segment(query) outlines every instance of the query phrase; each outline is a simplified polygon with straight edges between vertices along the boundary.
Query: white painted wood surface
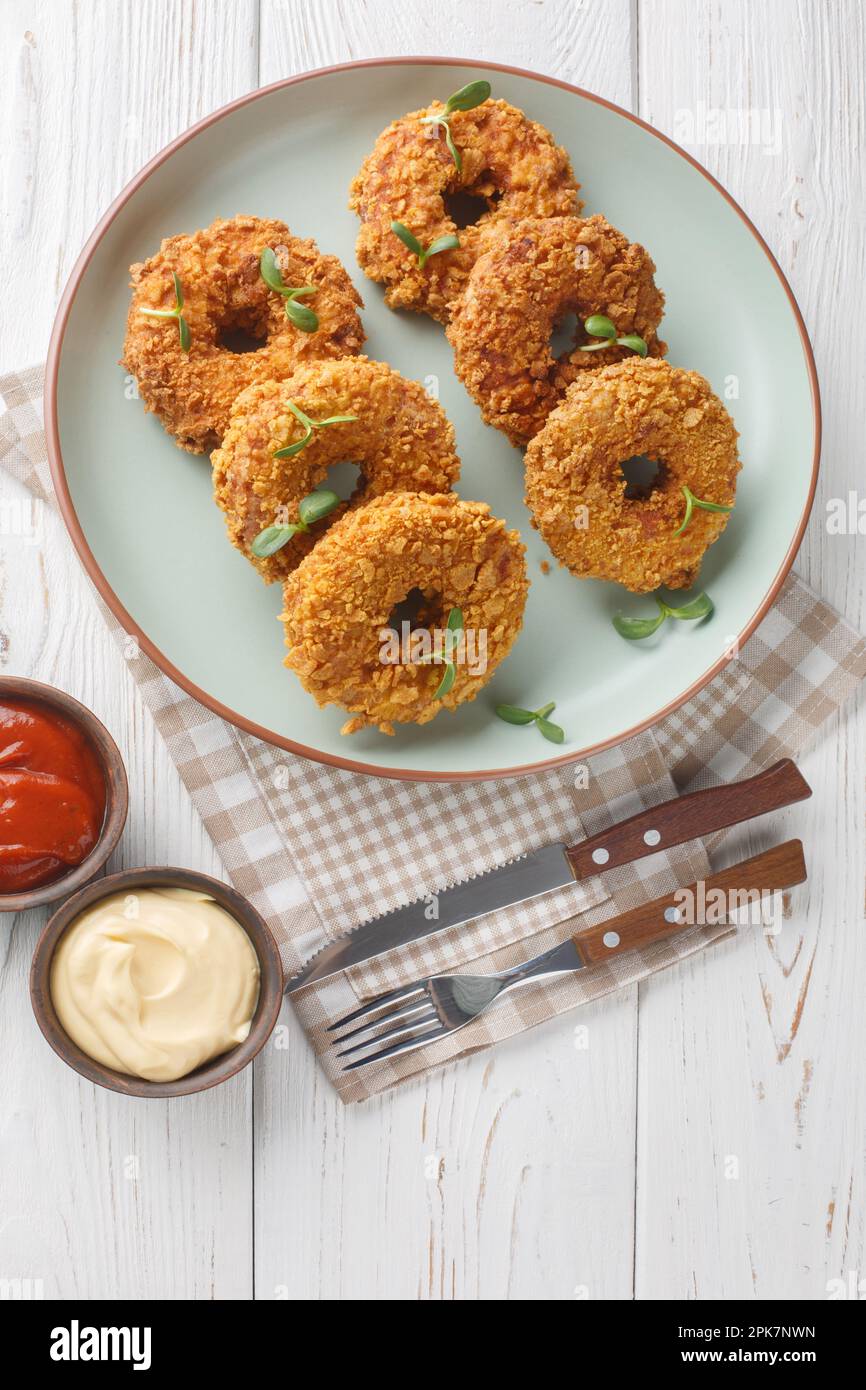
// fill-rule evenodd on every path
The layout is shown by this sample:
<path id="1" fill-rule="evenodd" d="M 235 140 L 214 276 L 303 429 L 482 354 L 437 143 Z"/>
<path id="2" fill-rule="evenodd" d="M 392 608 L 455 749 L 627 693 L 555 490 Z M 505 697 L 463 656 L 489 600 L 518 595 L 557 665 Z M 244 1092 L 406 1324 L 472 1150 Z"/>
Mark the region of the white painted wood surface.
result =
<path id="1" fill-rule="evenodd" d="M 826 1281 L 864 1267 L 866 1117 L 860 1074 L 866 1049 L 866 948 L 863 930 L 864 722 L 849 714 L 805 763 L 817 795 L 772 828 L 804 835 L 813 871 L 781 941 L 745 940 L 366 1106 L 343 1109 L 321 1078 L 289 1010 L 290 1049 L 268 1048 L 254 1070 L 215 1092 L 174 1104 L 130 1102 L 78 1082 L 45 1047 L 33 1023 L 25 989 L 30 955 L 44 912 L 5 918 L 0 936 L 0 1278 L 42 1279 L 46 1296 L 197 1298 L 575 1299 L 824 1298 Z M 5 0 L 0 16 L 4 116 L 0 370 L 41 359 L 65 275 L 98 215 L 135 170 L 176 132 L 237 94 L 294 72 L 348 59 L 400 53 L 445 53 L 515 63 L 574 82 L 630 108 L 677 138 L 711 108 L 765 110 L 778 147 L 699 142 L 690 146 L 748 210 L 790 276 L 814 339 L 825 395 L 825 463 L 816 511 L 798 568 L 861 627 L 866 620 L 862 542 L 825 534 L 825 500 L 861 486 L 864 383 L 856 332 L 866 317 L 864 205 L 864 20 L 859 0 L 769 0 L 445 0 L 426 6 L 374 0 Z M 93 706 L 119 738 L 136 792 L 118 865 L 169 860 L 220 872 L 213 849 L 108 637 L 59 520 L 48 515 L 40 548 L 4 539 L 0 559 L 0 659 L 3 669 L 60 684 Z M 742 838 L 751 849 L 768 842 L 764 828 Z M 0 480 L 0 499 L 16 495 L 15 484 Z"/>

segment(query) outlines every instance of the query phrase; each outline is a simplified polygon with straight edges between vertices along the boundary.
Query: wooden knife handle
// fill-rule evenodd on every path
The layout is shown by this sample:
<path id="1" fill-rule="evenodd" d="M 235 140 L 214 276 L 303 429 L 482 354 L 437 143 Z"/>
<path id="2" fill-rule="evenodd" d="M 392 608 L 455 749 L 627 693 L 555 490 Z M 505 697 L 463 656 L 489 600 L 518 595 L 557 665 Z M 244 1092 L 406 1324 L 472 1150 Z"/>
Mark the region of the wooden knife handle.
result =
<path id="1" fill-rule="evenodd" d="M 811 796 L 811 789 L 793 762 L 786 758 L 753 777 L 676 797 L 635 815 L 566 850 L 575 878 L 580 880 L 625 863 L 629 863 L 667 848 L 750 819 Z"/>
<path id="2" fill-rule="evenodd" d="M 736 865 L 718 872 L 686 889 L 680 889 L 604 922 L 573 937 L 573 942 L 586 965 L 592 965 L 663 939 L 692 926 L 705 924 L 709 909 L 712 908 L 711 925 L 724 920 L 739 905 L 758 901 L 756 895 L 778 891 L 804 881 L 807 875 L 802 846 L 800 840 L 791 840 Z M 723 910 L 714 894 L 716 889 L 731 895 Z M 683 910 L 687 901 L 693 911 Z"/>

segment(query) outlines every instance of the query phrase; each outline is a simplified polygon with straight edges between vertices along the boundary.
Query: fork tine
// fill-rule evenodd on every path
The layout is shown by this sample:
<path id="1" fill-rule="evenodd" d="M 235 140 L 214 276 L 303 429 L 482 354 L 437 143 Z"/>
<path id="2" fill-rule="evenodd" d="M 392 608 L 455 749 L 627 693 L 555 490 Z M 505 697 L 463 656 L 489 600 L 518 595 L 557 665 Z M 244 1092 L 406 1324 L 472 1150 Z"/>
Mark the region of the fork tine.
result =
<path id="1" fill-rule="evenodd" d="M 408 1033 L 413 1029 L 431 1022 L 439 1022 L 438 1015 L 431 1007 L 428 1013 L 417 1019 L 406 1019 L 395 1027 L 357 1042 L 350 1047 L 341 1049 L 336 1055 L 342 1057 L 374 1045 L 391 1037 L 402 1036 Z"/>
<path id="2" fill-rule="evenodd" d="M 361 1034 L 369 1032 L 382 1024 L 392 1023 L 430 1008 L 430 998 L 425 992 L 419 1000 L 407 1004 L 400 1008 L 382 1014 L 377 1018 L 364 1020 L 355 1028 L 331 1040 L 332 1045 L 342 1044 Z M 369 1040 L 374 1041 L 375 1034 Z"/>
<path id="3" fill-rule="evenodd" d="M 411 985 L 382 994 L 327 1026 L 327 1031 L 334 1031 L 372 1012 L 388 1003 L 407 996 L 423 992 L 424 988 L 424 982 L 418 982 Z"/>
<path id="4" fill-rule="evenodd" d="M 381 1051 L 346 1064 L 342 1070 L 346 1071 L 357 1069 L 370 1063 L 380 1061 L 416 1047 L 422 1046 L 447 1034 L 449 1030 L 441 1025 L 439 1027 L 405 1041 L 397 1043 Z"/>

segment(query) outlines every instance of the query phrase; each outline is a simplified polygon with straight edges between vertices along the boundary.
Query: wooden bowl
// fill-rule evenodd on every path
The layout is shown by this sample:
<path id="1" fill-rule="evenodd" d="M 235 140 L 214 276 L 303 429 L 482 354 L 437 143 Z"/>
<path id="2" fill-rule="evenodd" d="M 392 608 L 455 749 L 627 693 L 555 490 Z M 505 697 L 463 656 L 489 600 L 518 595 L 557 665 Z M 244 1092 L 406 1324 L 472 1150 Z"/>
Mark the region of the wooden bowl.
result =
<path id="1" fill-rule="evenodd" d="M 117 873 L 85 886 L 52 915 L 38 941 L 31 965 L 30 980 L 31 1002 L 38 1025 L 52 1048 L 67 1064 L 91 1082 L 126 1095 L 160 1099 L 197 1093 L 229 1079 L 246 1067 L 261 1050 L 276 1024 L 283 996 L 283 970 L 274 937 L 262 917 L 245 898 L 228 885 L 203 873 L 172 867 L 146 867 Z M 60 1024 L 50 992 L 50 975 L 54 951 L 64 931 L 82 911 L 110 894 L 147 887 L 170 887 L 205 892 L 238 921 L 252 942 L 260 965 L 260 991 L 249 1034 L 243 1042 L 185 1076 L 171 1082 L 153 1082 L 116 1071 L 91 1058 L 73 1042 Z"/>
<path id="2" fill-rule="evenodd" d="M 106 796 L 104 816 L 99 838 L 88 856 L 80 863 L 50 883 L 16 893 L 0 894 L 0 912 L 23 911 L 55 900 L 77 890 L 96 875 L 117 845 L 125 823 L 128 809 L 128 787 L 126 773 L 120 751 L 106 728 L 90 710 L 65 692 L 37 681 L 25 678 L 0 677 L 0 699 L 31 700 L 53 708 L 73 722 L 87 738 L 96 753 L 104 773 Z"/>

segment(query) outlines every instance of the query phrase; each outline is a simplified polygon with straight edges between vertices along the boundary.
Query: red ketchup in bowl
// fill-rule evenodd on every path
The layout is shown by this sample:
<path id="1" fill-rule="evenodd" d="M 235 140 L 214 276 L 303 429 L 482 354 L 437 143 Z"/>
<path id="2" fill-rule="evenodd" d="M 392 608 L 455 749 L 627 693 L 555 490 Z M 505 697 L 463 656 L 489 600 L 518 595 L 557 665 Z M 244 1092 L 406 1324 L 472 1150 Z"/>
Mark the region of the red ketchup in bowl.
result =
<path id="1" fill-rule="evenodd" d="M 106 798 L 105 779 L 100 761 L 92 745 L 74 722 L 46 703 L 28 700 L 0 699 L 0 893 L 15 893 L 50 883 L 84 860 L 96 844 L 102 827 Z"/>

